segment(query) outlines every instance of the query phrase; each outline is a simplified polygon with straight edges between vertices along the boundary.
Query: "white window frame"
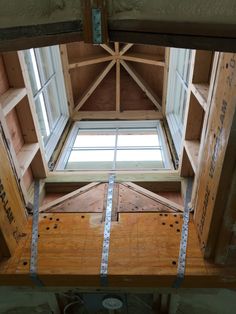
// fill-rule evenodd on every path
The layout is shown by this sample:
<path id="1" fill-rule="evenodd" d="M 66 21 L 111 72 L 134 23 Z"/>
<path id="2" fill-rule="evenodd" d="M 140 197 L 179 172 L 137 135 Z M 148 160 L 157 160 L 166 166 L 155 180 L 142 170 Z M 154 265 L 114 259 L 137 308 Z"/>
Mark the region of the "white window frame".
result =
<path id="1" fill-rule="evenodd" d="M 174 48 L 170 48 L 170 60 L 169 67 L 168 86 L 167 94 L 166 111 L 166 117 L 170 130 L 176 150 L 179 156 L 181 153 L 181 149 L 183 133 L 183 124 L 180 118 L 180 116 L 184 117 L 186 106 L 188 86 L 189 86 L 189 73 L 191 58 L 191 49 Z M 179 97 L 177 97 L 176 92 L 177 83 L 181 83 L 181 88 Z M 183 71 L 183 75 L 180 74 L 178 70 L 178 66 L 182 67 Z M 180 54 L 185 54 L 184 60 L 178 57 L 182 55 Z M 180 113 L 178 116 L 176 113 L 177 109 Z M 183 100 L 185 96 L 185 101 Z"/>
<path id="2" fill-rule="evenodd" d="M 112 170 L 118 171 L 123 169 L 114 169 L 117 147 L 117 139 L 118 129 L 121 128 L 139 131 L 143 129 L 155 128 L 159 137 L 160 145 L 164 166 L 165 167 L 158 170 L 167 170 L 173 169 L 173 165 L 172 163 L 168 145 L 161 125 L 160 121 L 148 120 L 150 121 L 99 121 L 79 122 L 75 122 L 71 130 L 57 163 L 55 169 L 57 171 L 80 171 L 82 170 L 66 170 L 65 168 L 69 157 L 73 148 L 74 143 L 79 130 L 91 130 L 108 129 L 112 129 L 116 130 L 116 143 L 114 147 L 114 157 Z M 126 149 L 133 149 L 135 148 L 127 146 Z M 109 171 L 108 169 L 103 171 Z M 150 168 L 147 170 L 151 170 Z"/>
<path id="3" fill-rule="evenodd" d="M 45 157 L 48 163 L 63 132 L 69 118 L 69 113 L 68 109 L 66 92 L 65 88 L 64 79 L 60 55 L 59 46 L 51 46 L 47 48 L 49 48 L 51 53 L 50 60 L 52 64 L 53 68 L 53 73 L 47 80 L 42 86 L 34 95 L 33 90 L 32 91 L 34 99 L 34 103 L 38 97 L 44 92 L 53 80 L 54 80 L 59 101 L 58 105 L 60 109 L 60 116 L 53 127 L 51 131 L 48 139 L 46 143 L 43 141 L 45 153 Z M 43 48 L 33 48 L 27 51 L 28 53 L 33 50 L 36 58 L 37 64 L 37 68 L 42 71 L 42 66 L 39 50 Z M 52 121 L 51 113 L 49 108 L 47 108 L 47 117 L 49 121 Z M 28 71 L 34 71 L 33 68 L 28 67 Z"/>

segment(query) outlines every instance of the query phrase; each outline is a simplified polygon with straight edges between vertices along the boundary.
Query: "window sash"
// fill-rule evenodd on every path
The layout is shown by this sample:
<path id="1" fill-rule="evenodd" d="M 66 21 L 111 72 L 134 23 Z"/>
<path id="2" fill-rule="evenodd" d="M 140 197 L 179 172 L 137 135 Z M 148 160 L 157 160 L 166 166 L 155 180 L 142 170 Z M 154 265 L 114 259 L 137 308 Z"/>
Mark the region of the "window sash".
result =
<path id="1" fill-rule="evenodd" d="M 107 121 L 102 122 L 76 122 L 74 125 L 68 138 L 65 146 L 56 166 L 56 170 L 63 170 L 67 168 L 67 164 L 71 154 L 71 152 L 76 151 L 103 151 L 101 150 L 107 151 L 109 150 L 114 151 L 114 157 L 112 167 L 106 170 L 117 170 L 117 165 L 120 161 L 117 161 L 117 151 L 155 151 L 159 150 L 162 157 L 163 167 L 160 169 L 171 169 L 172 167 L 169 153 L 160 122 L 158 121 L 143 121 L 139 122 L 127 121 L 117 121 L 113 122 Z M 102 126 L 102 130 L 111 130 L 116 132 L 116 136 L 115 145 L 111 147 L 74 147 L 74 144 L 76 137 L 80 130 L 85 131 L 85 130 L 90 131 L 88 130 L 96 131 L 100 132 L 99 126 Z M 159 139 L 160 143 L 155 146 L 118 146 L 117 142 L 119 131 L 123 132 L 124 130 L 128 130 L 132 132 L 143 132 L 150 129 L 154 129 Z M 143 161 L 143 163 L 147 163 L 150 161 Z M 94 162 L 97 163 L 99 167 L 99 162 Z M 136 127 L 140 125 L 140 128 Z M 145 167 L 149 169 L 151 167 Z M 135 161 L 132 162 L 135 164 Z"/>
<path id="2" fill-rule="evenodd" d="M 44 135 L 43 140 L 46 159 L 48 162 L 60 138 L 69 117 L 65 88 L 59 49 L 58 45 L 50 47 L 38 48 L 27 50 L 25 53 L 28 70 L 30 76 L 33 95 L 36 106 L 41 106 L 36 108 L 41 119 L 44 117 L 47 129 L 47 136 Z M 44 111 L 40 114 L 39 110 Z M 44 125 L 41 121 L 40 126 Z"/>
<path id="3" fill-rule="evenodd" d="M 184 119 L 186 104 L 189 81 L 189 75 L 191 54 L 191 50 L 185 49 L 171 48 L 170 59 L 168 85 L 167 97 L 166 116 L 167 120 L 174 143 L 176 149 L 179 155 L 181 152 L 182 138 Z"/>

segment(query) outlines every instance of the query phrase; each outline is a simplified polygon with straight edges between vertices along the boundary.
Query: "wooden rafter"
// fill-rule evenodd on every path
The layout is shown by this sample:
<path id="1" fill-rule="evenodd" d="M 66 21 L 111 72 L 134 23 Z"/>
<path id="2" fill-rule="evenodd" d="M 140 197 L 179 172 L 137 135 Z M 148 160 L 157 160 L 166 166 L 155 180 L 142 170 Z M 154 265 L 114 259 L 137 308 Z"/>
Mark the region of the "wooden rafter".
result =
<path id="1" fill-rule="evenodd" d="M 116 111 L 119 112 L 120 112 L 120 62 L 121 61 L 117 60 L 116 65 Z"/>
<path id="2" fill-rule="evenodd" d="M 134 44 L 128 44 L 124 46 L 120 51 L 120 56 L 124 55 L 133 45 Z"/>
<path id="3" fill-rule="evenodd" d="M 79 67 L 81 67 L 89 65 L 101 63 L 114 60 L 113 59 L 113 56 L 109 55 L 103 56 L 105 55 L 100 55 L 96 56 L 90 57 L 85 57 L 73 62 L 74 63 L 70 63 L 69 68 L 69 69 L 73 69 Z"/>
<path id="4" fill-rule="evenodd" d="M 113 56 L 115 55 L 115 51 L 109 47 L 109 46 L 105 44 L 101 44 L 100 46 L 109 53 Z"/>
<path id="5" fill-rule="evenodd" d="M 162 57 L 158 56 L 157 57 L 150 55 L 138 53 L 131 53 L 133 54 L 129 54 L 121 55 L 121 59 L 128 61 L 136 62 L 146 64 L 158 66 L 164 67 L 165 66 L 165 62 Z"/>
<path id="6" fill-rule="evenodd" d="M 91 85 L 79 101 L 77 105 L 74 110 L 74 112 L 75 112 L 81 108 L 94 91 L 97 87 L 102 81 L 109 72 L 114 65 L 116 61 L 112 60 L 103 71 L 103 72 L 99 74 L 99 75 Z"/>
<path id="7" fill-rule="evenodd" d="M 144 91 L 147 96 L 153 103 L 157 108 L 160 112 L 161 110 L 161 101 L 159 98 L 151 89 L 141 77 L 134 69 L 123 60 L 120 61 L 120 62 L 125 69 L 134 80 L 140 88 Z"/>

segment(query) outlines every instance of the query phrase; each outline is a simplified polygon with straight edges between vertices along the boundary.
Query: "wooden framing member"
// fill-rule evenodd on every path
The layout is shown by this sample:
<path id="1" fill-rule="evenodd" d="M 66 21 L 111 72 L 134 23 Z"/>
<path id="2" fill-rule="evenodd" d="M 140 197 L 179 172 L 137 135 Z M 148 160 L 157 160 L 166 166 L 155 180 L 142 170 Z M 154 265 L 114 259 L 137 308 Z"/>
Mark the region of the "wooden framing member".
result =
<path id="1" fill-rule="evenodd" d="M 65 86 L 66 90 L 67 97 L 69 110 L 70 116 L 73 112 L 74 106 L 75 106 L 74 101 L 72 88 L 70 75 L 69 72 L 69 66 L 67 49 L 66 45 L 60 45 L 60 50 L 62 66 L 64 77 Z"/>
<path id="2" fill-rule="evenodd" d="M 106 67 L 103 71 L 95 80 L 88 89 L 78 102 L 78 103 L 74 109 L 74 113 L 80 109 L 84 104 L 86 101 L 97 87 L 105 77 L 112 68 L 114 66 L 115 62 L 113 59 Z"/>
<path id="3" fill-rule="evenodd" d="M 126 44 L 120 51 L 120 56 L 122 56 L 134 45 L 132 44 L 128 43 L 130 44 Z"/>
<path id="4" fill-rule="evenodd" d="M 161 113 L 161 101 L 158 97 L 150 88 L 144 81 L 138 73 L 129 65 L 123 60 L 120 61 L 121 64 L 134 80 L 140 88 L 144 91 L 147 96 L 152 102 Z"/>
<path id="5" fill-rule="evenodd" d="M 202 156 L 201 172 L 200 170 L 196 202 L 195 222 L 197 229 L 198 235 L 205 258 L 213 257 L 215 248 L 217 243 L 218 233 L 222 219 L 225 213 L 225 208 L 227 201 L 227 191 L 229 190 L 232 179 L 233 170 L 235 166 L 236 150 L 236 135 L 235 131 L 236 121 L 236 108 L 235 104 L 236 90 L 236 58 L 235 54 L 221 54 L 219 64 L 219 68 L 216 82 L 214 88 L 214 93 L 213 102 L 210 110 L 209 119 Z"/>
<path id="6" fill-rule="evenodd" d="M 135 191 L 148 197 L 170 208 L 177 212 L 179 212 L 177 211 L 183 212 L 183 206 L 179 205 L 172 201 L 168 199 L 150 191 L 139 186 L 138 185 L 131 182 L 123 182 L 122 184 L 130 189 Z"/>
<path id="7" fill-rule="evenodd" d="M 121 55 L 121 60 L 136 62 L 140 63 L 147 64 L 151 65 L 164 67 L 165 66 L 165 62 L 163 61 L 161 57 L 157 57 L 150 55 L 150 56 L 146 54 L 136 53 L 131 53 L 129 54 Z"/>
<path id="8" fill-rule="evenodd" d="M 126 111 L 119 112 L 115 111 L 82 111 L 74 112 L 73 117 L 72 117 L 74 121 L 85 120 L 98 120 L 102 119 L 109 120 L 138 120 L 142 119 L 149 120 L 158 120 L 163 118 L 162 113 L 154 110 L 128 110 Z"/>
<path id="9" fill-rule="evenodd" d="M 110 48 L 107 44 L 101 44 L 100 46 L 105 50 L 111 55 L 114 56 L 116 54 L 114 50 Z"/>
<path id="10" fill-rule="evenodd" d="M 84 66 L 96 64 L 105 62 L 112 61 L 114 57 L 113 56 L 101 55 L 96 55 L 98 56 L 87 57 L 81 58 L 77 60 L 74 61 L 68 65 L 69 69 L 69 70 Z"/>

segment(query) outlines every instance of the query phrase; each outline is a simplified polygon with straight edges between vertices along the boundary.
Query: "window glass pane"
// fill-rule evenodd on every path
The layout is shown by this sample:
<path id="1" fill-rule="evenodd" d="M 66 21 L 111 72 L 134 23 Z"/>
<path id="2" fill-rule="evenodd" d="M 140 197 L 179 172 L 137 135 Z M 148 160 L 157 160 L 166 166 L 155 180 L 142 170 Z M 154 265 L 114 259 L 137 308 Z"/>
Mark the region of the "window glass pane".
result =
<path id="1" fill-rule="evenodd" d="M 154 129 L 155 130 L 145 131 L 135 131 L 123 130 L 119 131 L 118 140 L 117 146 L 120 147 L 121 146 L 125 147 L 130 146 L 130 147 L 141 146 L 151 146 L 151 147 L 160 145 L 157 133 L 158 132 Z"/>
<path id="2" fill-rule="evenodd" d="M 113 161 L 114 157 L 114 151 L 112 150 L 79 150 L 77 151 L 75 150 L 71 152 L 68 162 L 82 162 L 87 161 L 87 162 L 106 161 Z"/>
<path id="3" fill-rule="evenodd" d="M 106 170 L 112 169 L 113 162 L 114 156 L 114 151 L 112 150 L 93 150 L 89 151 L 72 151 L 69 158 L 65 168 L 69 170 L 70 168 L 70 170 L 74 169 L 75 170 L 86 169 L 91 170 L 95 169 Z"/>
<path id="4" fill-rule="evenodd" d="M 164 164 L 162 159 L 161 152 L 160 150 L 118 150 L 117 153 L 116 169 L 137 169 L 135 168 L 144 169 L 155 169 L 164 168 Z"/>
<path id="5" fill-rule="evenodd" d="M 30 49 L 30 50 L 25 51 L 24 58 L 25 56 L 25 61 L 28 68 L 28 72 L 32 90 L 33 95 L 35 95 L 40 88 L 42 87 L 39 75 L 38 67 L 34 51 L 34 49 Z"/>
<path id="6" fill-rule="evenodd" d="M 161 150 L 159 149 L 148 150 L 142 149 L 144 150 L 139 150 L 133 149 L 135 150 L 117 150 L 117 156 L 116 160 L 119 161 L 149 161 L 162 160 Z"/>
<path id="7" fill-rule="evenodd" d="M 50 116 L 52 121 L 51 122 L 51 129 L 53 129 L 55 125 L 56 121 L 57 122 L 61 115 L 61 110 L 60 110 L 58 93 L 55 81 L 53 78 L 52 80 L 45 90 L 45 93 L 47 93 L 48 104 L 50 108 L 47 109 L 49 109 L 48 113 Z"/>
<path id="8" fill-rule="evenodd" d="M 42 48 L 35 49 L 36 51 L 36 55 L 38 59 L 39 61 L 40 59 L 40 76 L 43 86 L 54 73 L 53 62 L 52 60 L 51 47 L 44 47 Z"/>
<path id="9" fill-rule="evenodd" d="M 36 98 L 35 103 L 36 107 L 36 111 L 38 118 L 39 125 L 40 127 L 41 135 L 43 139 L 44 144 L 46 144 L 47 141 L 50 134 L 49 122 L 47 116 L 45 102 L 42 93 Z"/>
<path id="10" fill-rule="evenodd" d="M 77 135 L 74 143 L 74 147 L 114 147 L 115 145 L 115 133 L 114 131 L 112 135 L 111 132 L 107 133 L 107 131 L 102 132 L 102 130 L 98 130 L 100 131 L 94 132 L 79 131 L 78 135 Z M 96 133 L 101 133 L 99 134 Z"/>

